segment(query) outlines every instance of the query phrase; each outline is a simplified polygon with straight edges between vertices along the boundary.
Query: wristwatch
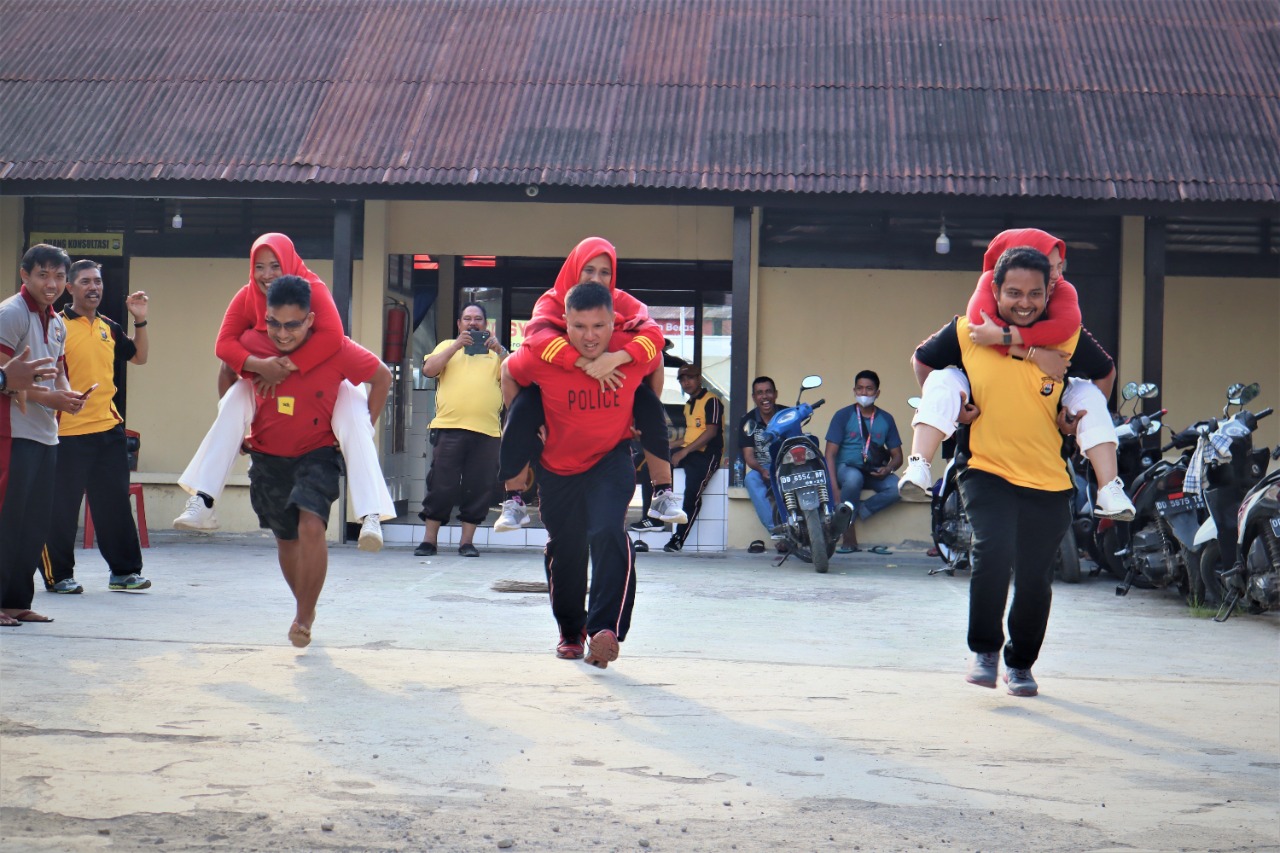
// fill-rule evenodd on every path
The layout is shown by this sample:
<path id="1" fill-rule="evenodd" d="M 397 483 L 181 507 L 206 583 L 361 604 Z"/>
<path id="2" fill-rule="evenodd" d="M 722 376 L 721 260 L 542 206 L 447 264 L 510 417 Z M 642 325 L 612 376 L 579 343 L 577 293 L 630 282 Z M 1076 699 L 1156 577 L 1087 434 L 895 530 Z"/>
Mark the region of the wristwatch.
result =
<path id="1" fill-rule="evenodd" d="M 7 387 L 7 377 L 4 370 L 0 367 L 0 391 L 4 391 Z"/>
<path id="2" fill-rule="evenodd" d="M 1002 341 L 1002 345 L 1007 346 L 1012 346 L 1011 328 L 1007 326 L 1002 327 L 1003 334 Z"/>

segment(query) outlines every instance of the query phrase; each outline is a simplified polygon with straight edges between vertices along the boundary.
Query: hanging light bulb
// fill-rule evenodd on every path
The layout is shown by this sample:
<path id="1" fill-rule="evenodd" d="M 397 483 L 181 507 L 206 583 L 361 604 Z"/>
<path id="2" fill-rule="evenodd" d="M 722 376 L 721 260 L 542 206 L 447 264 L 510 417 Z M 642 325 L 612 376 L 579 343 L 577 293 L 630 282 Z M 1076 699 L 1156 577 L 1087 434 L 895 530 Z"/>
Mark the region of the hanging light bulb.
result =
<path id="1" fill-rule="evenodd" d="M 173 217 L 172 216 L 171 224 L 174 229 L 181 229 L 183 226 L 183 219 L 180 206 L 177 211 Z"/>
<path id="2" fill-rule="evenodd" d="M 943 217 L 939 235 L 935 241 L 935 251 L 939 254 L 949 254 L 951 247 L 951 243 L 947 235 L 945 228 L 945 217 Z"/>

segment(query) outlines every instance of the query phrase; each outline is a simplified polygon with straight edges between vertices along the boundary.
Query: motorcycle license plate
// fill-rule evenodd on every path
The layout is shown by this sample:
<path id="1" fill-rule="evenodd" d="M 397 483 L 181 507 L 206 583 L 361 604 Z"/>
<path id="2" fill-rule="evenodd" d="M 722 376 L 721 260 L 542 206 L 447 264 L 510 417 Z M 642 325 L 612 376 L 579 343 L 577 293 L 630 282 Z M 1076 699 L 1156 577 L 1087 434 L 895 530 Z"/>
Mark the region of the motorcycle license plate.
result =
<path id="1" fill-rule="evenodd" d="M 1201 495 L 1191 494 L 1177 498 L 1155 501 L 1155 508 L 1161 515 L 1170 515 L 1178 513 L 1203 509 L 1205 505 Z"/>
<path id="2" fill-rule="evenodd" d="M 825 484 L 825 473 L 819 470 L 803 470 L 787 474 L 780 474 L 779 479 L 779 485 L 784 488 L 793 486 L 814 485 L 821 485 Z"/>
<path id="3" fill-rule="evenodd" d="M 1280 537 L 1280 517 L 1272 517 L 1270 520 L 1270 524 L 1272 529 L 1273 535 Z"/>

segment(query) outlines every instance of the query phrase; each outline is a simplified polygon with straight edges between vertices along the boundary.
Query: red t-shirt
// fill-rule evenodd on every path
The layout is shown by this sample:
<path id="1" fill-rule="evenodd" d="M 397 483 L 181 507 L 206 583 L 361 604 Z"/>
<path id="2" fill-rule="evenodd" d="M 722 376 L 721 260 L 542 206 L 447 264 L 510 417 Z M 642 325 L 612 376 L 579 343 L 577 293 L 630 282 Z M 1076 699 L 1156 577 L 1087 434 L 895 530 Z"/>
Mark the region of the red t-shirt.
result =
<path id="1" fill-rule="evenodd" d="M 650 371 L 652 363 L 624 365 L 621 369 L 625 376 L 623 386 L 617 390 L 602 390 L 599 382 L 578 370 L 567 371 L 544 360 L 533 350 L 522 346 L 506 363 L 510 375 L 519 385 L 540 385 L 546 418 L 547 438 L 541 457 L 541 465 L 556 474 L 571 475 L 585 472 L 620 443 L 630 439 L 636 388 Z M 615 331 L 608 349 L 615 352 L 634 339 L 632 333 Z"/>
<path id="2" fill-rule="evenodd" d="M 378 356 L 345 337 L 338 352 L 306 373 L 294 372 L 275 388 L 275 397 L 266 397 L 255 393 L 256 408 L 248 444 L 255 451 L 282 457 L 298 457 L 318 448 L 335 445 L 337 440 L 332 430 L 331 421 L 340 382 L 347 380 L 359 384 L 371 379 L 381 362 Z M 281 354 L 265 333 L 250 329 L 243 333 L 238 342 L 253 356 L 273 357 Z M 312 345 L 309 339 L 298 351 Z"/>

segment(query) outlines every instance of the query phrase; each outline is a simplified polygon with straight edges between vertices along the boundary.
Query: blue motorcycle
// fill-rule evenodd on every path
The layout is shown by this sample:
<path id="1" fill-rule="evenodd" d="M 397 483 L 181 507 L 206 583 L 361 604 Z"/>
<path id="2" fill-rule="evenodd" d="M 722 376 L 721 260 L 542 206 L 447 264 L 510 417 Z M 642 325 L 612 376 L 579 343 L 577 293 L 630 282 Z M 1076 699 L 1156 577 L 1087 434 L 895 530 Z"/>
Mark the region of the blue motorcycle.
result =
<path id="1" fill-rule="evenodd" d="M 820 400 L 813 404 L 802 403 L 798 395 L 796 406 L 776 411 L 766 430 L 769 438 L 773 496 L 782 523 L 774 530 L 783 534 L 789 552 L 814 565 L 816 572 L 826 573 L 837 542 L 852 520 L 852 507 L 846 503 L 835 506 L 824 454 L 817 436 L 804 432 L 804 426 L 825 400 Z M 802 379 L 800 395 L 806 390 L 820 387 L 822 378 L 812 374 Z"/>

